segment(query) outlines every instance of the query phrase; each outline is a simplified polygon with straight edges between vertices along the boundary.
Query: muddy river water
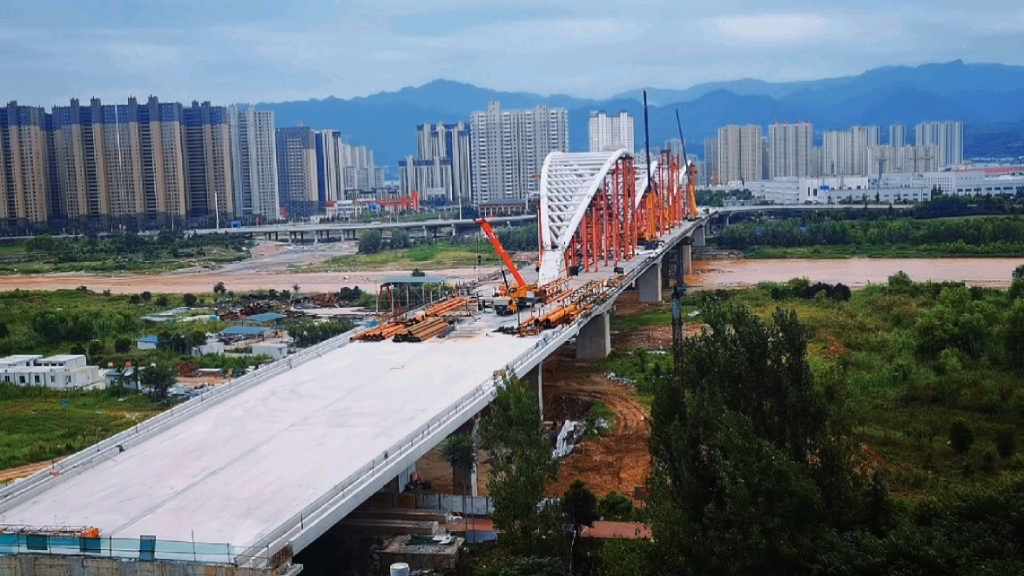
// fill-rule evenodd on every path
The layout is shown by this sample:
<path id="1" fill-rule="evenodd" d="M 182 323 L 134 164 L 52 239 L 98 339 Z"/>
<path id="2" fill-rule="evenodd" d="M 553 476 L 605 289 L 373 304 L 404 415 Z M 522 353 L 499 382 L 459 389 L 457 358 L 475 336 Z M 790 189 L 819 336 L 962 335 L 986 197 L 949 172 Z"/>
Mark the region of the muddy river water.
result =
<path id="1" fill-rule="evenodd" d="M 902 270 L 916 281 L 965 281 L 971 285 L 1000 287 L 1009 285 L 1013 268 L 1024 263 L 1024 259 L 993 258 L 855 259 L 815 259 L 694 261 L 694 274 L 687 279 L 689 284 L 708 289 L 745 287 L 767 280 L 783 281 L 796 277 L 806 277 L 814 281 L 841 282 L 854 287 L 875 283 L 884 283 L 890 275 Z M 290 289 L 293 284 L 299 284 L 304 291 L 336 291 L 339 287 L 357 285 L 366 290 L 375 290 L 382 277 L 389 275 L 404 275 L 409 272 L 386 272 L 288 273 L 283 266 L 268 265 L 263 270 L 258 261 L 245 266 L 213 271 L 184 271 L 142 275 L 60 274 L 38 275 L 0 275 L 0 291 L 17 289 L 71 289 L 84 285 L 95 291 L 110 290 L 116 293 L 136 293 L 144 291 L 173 293 L 210 291 L 216 282 L 224 282 L 228 290 Z M 492 268 L 477 270 L 469 269 L 431 271 L 453 279 L 465 280 L 496 270 Z"/>

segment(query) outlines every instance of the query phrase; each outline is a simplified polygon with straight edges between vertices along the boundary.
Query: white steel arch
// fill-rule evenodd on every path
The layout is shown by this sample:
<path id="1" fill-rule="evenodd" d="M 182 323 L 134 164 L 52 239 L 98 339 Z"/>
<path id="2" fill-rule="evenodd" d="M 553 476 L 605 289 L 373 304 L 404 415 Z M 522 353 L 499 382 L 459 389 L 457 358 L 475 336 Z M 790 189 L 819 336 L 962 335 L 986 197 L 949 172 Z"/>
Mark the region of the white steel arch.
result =
<path id="1" fill-rule="evenodd" d="M 543 247 L 538 281 L 542 284 L 557 279 L 565 268 L 565 252 L 595 194 L 601 187 L 610 171 L 620 159 L 633 156 L 627 149 L 621 149 L 611 152 L 577 153 L 553 152 L 546 157 L 540 177 L 541 240 Z"/>

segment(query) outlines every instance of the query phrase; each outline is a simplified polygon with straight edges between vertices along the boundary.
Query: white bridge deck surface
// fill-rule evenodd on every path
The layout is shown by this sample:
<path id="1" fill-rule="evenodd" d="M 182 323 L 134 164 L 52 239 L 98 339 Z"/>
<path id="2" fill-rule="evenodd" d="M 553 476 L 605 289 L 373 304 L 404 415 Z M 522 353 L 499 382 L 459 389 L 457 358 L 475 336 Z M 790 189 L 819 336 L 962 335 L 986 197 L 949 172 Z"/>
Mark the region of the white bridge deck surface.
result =
<path id="1" fill-rule="evenodd" d="M 354 342 L 258 384 L 154 436 L 83 473 L 63 480 L 35 497 L 0 514 L 0 523 L 38 525 L 64 524 L 99 527 L 103 536 L 132 538 L 154 534 L 158 539 L 188 541 L 194 541 L 249 546 L 306 506 L 487 379 L 537 342 L 537 337 L 521 338 L 492 332 L 500 320 L 490 313 L 465 322 L 450 337 L 418 343 Z"/>

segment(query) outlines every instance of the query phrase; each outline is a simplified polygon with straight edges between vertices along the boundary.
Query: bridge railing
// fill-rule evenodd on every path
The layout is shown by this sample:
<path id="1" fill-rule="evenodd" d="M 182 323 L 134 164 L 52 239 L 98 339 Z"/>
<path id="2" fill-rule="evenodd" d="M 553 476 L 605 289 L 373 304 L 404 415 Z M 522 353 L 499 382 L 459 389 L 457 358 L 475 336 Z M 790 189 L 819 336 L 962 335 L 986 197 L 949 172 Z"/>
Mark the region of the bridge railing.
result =
<path id="1" fill-rule="evenodd" d="M 52 465 L 47 471 L 41 472 L 0 489 L 0 512 L 28 499 L 42 489 L 114 457 L 123 450 L 138 444 L 156 433 L 171 427 L 201 411 L 208 409 L 225 399 L 240 393 L 256 384 L 263 382 L 335 349 L 351 344 L 351 336 L 358 332 L 357 328 L 295 353 L 208 391 L 203 391 L 200 395 L 72 455 Z"/>
<path id="2" fill-rule="evenodd" d="M 238 550 L 229 544 L 138 538 L 85 537 L 45 534 L 17 533 L 0 533 L 0 555 L 34 554 L 49 555 L 99 557 L 146 560 L 189 562 L 219 565 L 232 565 Z M 265 559 L 269 564 L 270 558 Z"/>

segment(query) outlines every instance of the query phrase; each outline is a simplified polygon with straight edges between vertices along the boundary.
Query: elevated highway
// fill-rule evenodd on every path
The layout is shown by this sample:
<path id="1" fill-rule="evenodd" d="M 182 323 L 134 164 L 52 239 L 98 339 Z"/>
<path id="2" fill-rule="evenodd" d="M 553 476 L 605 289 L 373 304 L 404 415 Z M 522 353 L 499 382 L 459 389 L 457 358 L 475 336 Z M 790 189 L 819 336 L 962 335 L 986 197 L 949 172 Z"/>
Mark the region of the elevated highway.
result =
<path id="1" fill-rule="evenodd" d="M 238 379 L 74 455 L 29 478 L 0 490 L 0 524 L 31 526 L 95 526 L 102 534 L 90 547 L 73 539 L 51 539 L 44 549 L 31 550 L 29 538 L 0 536 L 0 554 L 48 554 L 65 558 L 90 554 L 135 561 L 148 540 L 156 543 L 146 559 L 253 569 L 255 574 L 276 575 L 300 569 L 289 560 L 380 489 L 402 489 L 417 460 L 491 403 L 502 380 L 495 374 L 504 370 L 531 382 L 540 397 L 542 360 L 574 338 L 578 357 L 599 357 L 610 353 L 609 313 L 621 292 L 636 285 L 642 301 L 658 301 L 669 275 L 679 279 L 688 263 L 691 244 L 702 244 L 708 216 L 686 220 L 670 216 L 672 184 L 655 190 L 667 203 L 655 205 L 660 216 L 624 208 L 616 217 L 605 209 L 615 203 L 608 190 L 621 184 L 626 200 L 634 191 L 630 157 L 618 151 L 613 160 L 577 184 L 595 190 L 574 205 L 576 229 L 562 228 L 564 246 L 579 253 L 557 255 L 571 272 L 571 287 L 599 280 L 605 287 L 600 301 L 569 325 L 522 338 L 495 331 L 517 320 L 484 312 L 456 326 L 449 336 L 420 343 L 352 342 L 350 332 Z M 608 232 L 610 226 L 628 236 L 634 225 L 658 230 L 660 240 L 643 247 Z M 562 220 L 542 220 L 544 226 L 562 225 Z M 563 166 L 583 159 L 565 155 Z"/>

